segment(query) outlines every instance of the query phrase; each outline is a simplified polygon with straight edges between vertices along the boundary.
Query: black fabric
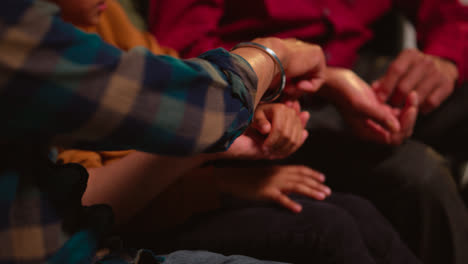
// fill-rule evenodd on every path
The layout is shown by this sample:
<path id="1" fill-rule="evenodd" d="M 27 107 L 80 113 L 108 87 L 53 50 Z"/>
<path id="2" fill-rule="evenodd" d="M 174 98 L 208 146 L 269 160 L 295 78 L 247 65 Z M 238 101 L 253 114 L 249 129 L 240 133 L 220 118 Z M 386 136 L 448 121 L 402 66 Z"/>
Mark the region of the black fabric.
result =
<path id="1" fill-rule="evenodd" d="M 287 162 L 291 163 L 306 164 L 325 173 L 328 177 L 328 184 L 336 191 L 352 192 L 368 199 L 387 217 L 415 253 L 426 263 L 468 263 L 468 213 L 454 180 L 452 165 L 454 161 L 468 160 L 468 87 L 466 83 L 456 89 L 450 98 L 434 112 L 426 116 L 420 115 L 412 139 L 397 147 L 389 147 L 356 140 L 349 131 L 335 108 L 330 105 L 316 105 L 309 123 L 310 137 L 305 146 Z M 443 154 L 439 155 L 434 149 Z"/>
<path id="2" fill-rule="evenodd" d="M 351 195 L 334 194 L 324 202 L 298 196 L 294 198 L 303 205 L 303 213 L 295 214 L 281 207 L 272 204 L 247 202 L 246 206 L 226 207 L 222 209 L 195 217 L 181 228 L 177 228 L 165 234 L 158 234 L 158 239 L 154 239 L 154 234 L 148 235 L 140 234 L 133 237 L 134 246 L 151 245 L 159 251 L 164 250 L 168 252 L 178 249 L 208 250 L 225 254 L 241 254 L 263 259 L 296 263 L 319 263 L 323 264 L 332 263 L 357 263 L 361 264 L 372 263 L 420 263 L 402 241 L 391 226 L 377 211 L 369 202 Z"/>
<path id="3" fill-rule="evenodd" d="M 310 136 L 306 143 L 298 152 L 283 163 L 292 164 L 305 164 L 324 173 L 327 177 L 327 183 L 336 192 L 347 192 L 359 195 L 370 200 L 389 221 L 416 255 L 429 264 L 447 263 L 462 264 L 468 263 L 468 215 L 467 210 L 460 196 L 447 160 L 436 152 L 431 147 L 416 140 L 410 140 L 397 147 L 390 147 L 356 140 L 348 131 L 335 108 L 327 104 L 314 108 L 309 126 Z M 466 130 L 460 124 L 468 125 L 468 120 L 464 119 L 468 112 L 463 109 L 467 105 L 460 102 L 468 102 L 466 85 L 458 89 L 451 99 L 436 112 L 418 121 L 415 137 L 432 142 L 437 149 L 445 154 L 466 154 Z M 202 245 L 207 247 L 211 245 L 222 247 L 218 250 L 238 249 L 237 244 L 247 244 L 242 236 L 263 237 L 265 233 L 272 231 L 259 223 L 256 229 L 237 229 L 234 236 L 217 242 L 213 239 L 206 242 L 209 232 L 204 235 L 195 227 L 187 227 L 184 232 L 194 232 L 193 241 L 184 245 Z M 264 250 L 274 254 L 257 257 L 281 257 L 280 260 L 291 261 L 292 256 L 310 257 L 310 252 L 303 247 L 299 247 L 293 250 Z M 217 218 L 215 214 L 211 225 L 223 225 L 222 220 L 232 223 L 226 215 L 230 215 L 230 211 L 225 211 Z M 304 228 L 304 222 L 286 222 L 276 227 L 285 230 L 292 228 Z M 243 162 L 235 163 L 231 161 L 228 166 L 256 166 L 267 165 L 272 162 Z M 298 215 L 313 222 L 319 213 L 310 208 L 310 215 Z M 263 218 L 278 218 L 277 212 L 268 211 L 262 213 L 270 215 Z M 446 129 L 446 124 L 456 124 L 457 129 Z M 321 261 L 333 263 L 333 259 L 324 257 Z M 234 207 L 239 210 L 250 205 L 245 204 Z M 332 222 L 337 218 L 329 215 L 325 218 Z M 335 228 L 349 223 L 335 222 Z M 259 218 L 252 213 L 250 221 Z M 375 237 L 382 237 L 377 228 Z M 433 124 L 434 120 L 439 123 L 440 127 Z M 243 253 L 255 254 L 254 250 Z M 257 250 L 262 251 L 261 246 L 257 245 Z M 277 237 L 279 241 L 286 238 Z M 368 221 L 374 221 L 371 216 Z M 355 243 L 350 238 L 349 243 Z M 342 253 L 335 252 L 335 256 Z"/>

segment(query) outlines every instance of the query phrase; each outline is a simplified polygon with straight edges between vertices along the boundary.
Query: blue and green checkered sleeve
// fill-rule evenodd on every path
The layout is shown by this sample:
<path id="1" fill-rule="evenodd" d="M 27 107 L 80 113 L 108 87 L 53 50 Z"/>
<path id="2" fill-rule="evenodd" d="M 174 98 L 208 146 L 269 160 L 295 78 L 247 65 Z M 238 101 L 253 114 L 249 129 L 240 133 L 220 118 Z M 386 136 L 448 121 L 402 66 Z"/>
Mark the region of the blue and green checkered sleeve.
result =
<path id="1" fill-rule="evenodd" d="M 8 140 L 39 135 L 63 145 L 68 145 L 91 149 L 123 149 L 130 148 L 162 154 L 184 155 L 206 151 L 215 151 L 223 149 L 247 127 L 254 110 L 253 99 L 255 95 L 257 80 L 255 74 L 246 61 L 221 49 L 211 51 L 197 58 L 185 61 L 166 56 L 155 56 L 141 47 L 125 53 L 104 43 L 98 36 L 87 34 L 64 22 L 59 17 L 58 9 L 55 5 L 41 1 L 19 0 L 5 0 L 1 2 L 0 15 L 0 115 L 4 123 L 0 132 L 0 137 Z"/>

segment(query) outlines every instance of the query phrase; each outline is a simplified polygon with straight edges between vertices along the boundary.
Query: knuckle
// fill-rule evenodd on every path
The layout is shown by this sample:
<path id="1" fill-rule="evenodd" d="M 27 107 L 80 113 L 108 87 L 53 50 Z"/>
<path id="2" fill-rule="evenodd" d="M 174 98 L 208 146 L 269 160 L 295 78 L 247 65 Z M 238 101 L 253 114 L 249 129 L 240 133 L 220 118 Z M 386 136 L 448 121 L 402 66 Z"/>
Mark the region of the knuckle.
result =
<path id="1" fill-rule="evenodd" d="M 297 183 L 294 183 L 293 182 L 292 187 L 293 190 L 297 190 L 301 188 L 301 184 Z"/>
<path id="2" fill-rule="evenodd" d="M 435 63 L 433 61 L 429 62 L 426 66 L 427 72 L 433 76 L 433 75 L 438 74 L 438 70 Z"/>
<path id="3" fill-rule="evenodd" d="M 283 104 L 275 104 L 274 107 L 277 111 L 283 112 L 287 110 L 287 107 Z"/>
<path id="4" fill-rule="evenodd" d="M 450 95 L 454 90 L 455 87 L 453 87 L 455 86 L 449 83 L 447 86 L 447 90 Z"/>
<path id="5" fill-rule="evenodd" d="M 319 45 L 313 44 L 309 44 L 309 45 L 314 53 L 320 54 L 324 54 L 322 47 Z"/>
<path id="6" fill-rule="evenodd" d="M 438 106 L 439 104 L 439 99 L 436 97 L 429 97 L 426 101 L 427 106 L 432 109 Z"/>
<path id="7" fill-rule="evenodd" d="M 415 55 L 420 55 L 421 53 L 420 51 L 414 48 L 409 48 L 408 50 L 407 48 L 404 52 L 408 53 L 406 54 Z"/>
<path id="8" fill-rule="evenodd" d="M 272 192 L 268 194 L 270 195 L 268 196 L 272 197 L 270 198 L 276 201 L 280 201 L 284 200 L 282 199 L 283 197 L 281 193 L 277 192 Z"/>
<path id="9" fill-rule="evenodd" d="M 302 164 L 299 168 L 301 173 L 306 174 L 309 172 L 309 168 L 303 165 Z"/>
<path id="10" fill-rule="evenodd" d="M 282 128 L 279 132 L 279 135 L 281 139 L 289 138 L 288 137 L 288 133 L 283 129 Z"/>
<path id="11" fill-rule="evenodd" d="M 405 95 L 408 94 L 411 89 L 411 85 L 406 81 L 402 81 L 398 86 L 398 91 L 401 95 Z"/>
<path id="12" fill-rule="evenodd" d="M 405 72 L 404 71 L 403 65 L 402 65 L 399 63 L 393 63 L 390 67 L 390 69 L 389 69 L 392 74 L 396 74 L 399 75 Z"/>

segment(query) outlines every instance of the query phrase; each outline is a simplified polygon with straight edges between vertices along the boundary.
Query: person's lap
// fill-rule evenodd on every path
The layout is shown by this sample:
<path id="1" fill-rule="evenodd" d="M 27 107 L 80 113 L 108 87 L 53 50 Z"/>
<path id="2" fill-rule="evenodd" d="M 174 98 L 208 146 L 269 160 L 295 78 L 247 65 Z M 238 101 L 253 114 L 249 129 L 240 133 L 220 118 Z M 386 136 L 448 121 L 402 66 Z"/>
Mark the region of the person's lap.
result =
<path id="1" fill-rule="evenodd" d="M 372 201 L 379 210 L 389 219 L 412 249 L 428 263 L 436 263 L 453 259 L 453 263 L 465 263 L 468 258 L 464 250 L 468 245 L 468 214 L 460 196 L 446 160 L 427 145 L 410 139 L 399 147 L 388 147 L 356 140 L 348 131 L 335 108 L 330 105 L 325 105 L 313 110 L 309 126 L 310 136 L 305 145 L 292 157 L 286 162 L 293 163 L 306 164 L 324 173 L 327 177 L 327 182 L 334 190 L 350 192 L 360 195 Z M 415 138 L 427 139 L 430 143 L 435 142 L 447 152 L 466 154 L 467 145 L 466 135 L 458 131 L 468 131 L 468 114 L 467 105 L 461 102 L 468 100 L 468 90 L 465 86 L 463 91 L 456 92 L 457 97 L 451 99 L 437 111 L 418 122 Z M 440 120 L 437 124 L 431 124 L 432 120 Z M 445 115 L 449 120 L 443 121 Z M 443 127 L 450 124 L 449 129 Z M 454 129 L 457 125 L 460 130 Z"/>
<path id="2" fill-rule="evenodd" d="M 450 97 L 438 108 L 431 113 L 425 116 L 421 115 L 417 123 L 413 137 L 431 146 L 441 153 L 457 161 L 464 161 L 468 160 L 468 86 L 468 82 L 466 82 L 456 88 Z"/>
<path id="3" fill-rule="evenodd" d="M 323 263 L 419 263 L 401 241 L 388 222 L 366 201 L 349 195 L 335 194 L 324 202 L 302 197 L 296 199 L 303 205 L 303 211 L 299 214 L 293 214 L 285 209 L 268 203 L 250 202 L 240 202 L 234 205 L 229 205 L 220 210 L 200 215 L 191 219 L 188 223 L 169 232 L 156 241 L 151 235 L 145 239 L 138 235 L 138 243 L 151 244 L 159 250 L 169 251 L 180 248 L 194 250 L 202 249 L 229 255 L 234 254 L 246 255 L 261 259 L 267 259 L 297 263 L 308 263 L 312 260 Z"/>

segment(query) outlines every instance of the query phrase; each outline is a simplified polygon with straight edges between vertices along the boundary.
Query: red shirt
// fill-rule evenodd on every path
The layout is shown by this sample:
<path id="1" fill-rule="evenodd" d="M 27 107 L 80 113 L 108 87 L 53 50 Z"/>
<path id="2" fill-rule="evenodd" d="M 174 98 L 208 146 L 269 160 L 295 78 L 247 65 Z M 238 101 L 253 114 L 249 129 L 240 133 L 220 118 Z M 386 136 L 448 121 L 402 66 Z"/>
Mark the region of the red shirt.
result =
<path id="1" fill-rule="evenodd" d="M 321 44 L 327 56 L 328 64 L 332 66 L 351 67 L 356 58 L 358 49 L 374 36 L 369 26 L 394 6 L 403 11 L 414 21 L 418 35 L 419 48 L 426 53 L 446 58 L 455 62 L 459 69 L 461 79 L 468 80 L 468 7 L 461 4 L 456 0 L 297 0 L 150 0 L 150 28 L 161 43 L 176 49 L 185 57 L 193 57 L 203 52 L 220 46 L 228 49 L 239 42 L 263 36 L 294 37 L 307 41 Z"/>

